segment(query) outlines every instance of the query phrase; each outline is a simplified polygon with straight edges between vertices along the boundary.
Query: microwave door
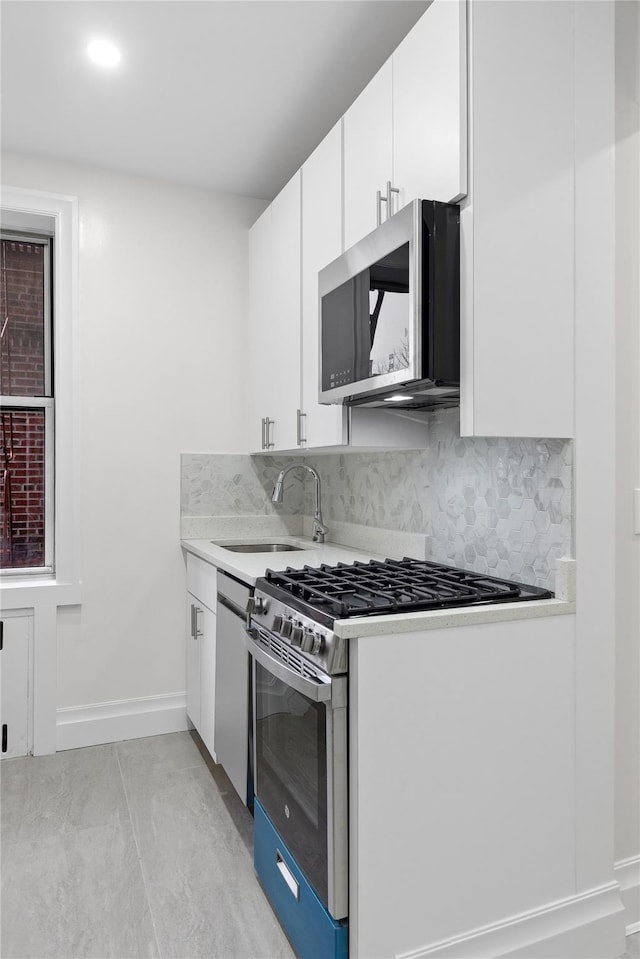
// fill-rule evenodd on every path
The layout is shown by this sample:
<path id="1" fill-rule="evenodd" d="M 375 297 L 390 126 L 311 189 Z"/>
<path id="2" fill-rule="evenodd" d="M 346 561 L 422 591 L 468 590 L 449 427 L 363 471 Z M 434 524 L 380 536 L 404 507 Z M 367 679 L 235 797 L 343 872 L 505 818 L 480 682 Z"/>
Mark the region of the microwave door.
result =
<path id="1" fill-rule="evenodd" d="M 371 335 L 369 327 L 369 271 L 365 270 L 328 293 L 322 298 L 321 381 L 323 390 L 328 390 L 364 380 L 369 376 L 369 363 L 371 347 Z"/>
<path id="2" fill-rule="evenodd" d="M 370 375 L 370 357 L 374 332 L 372 328 L 370 312 L 370 275 L 368 269 L 358 274 L 353 280 L 354 291 L 354 322 L 353 326 L 354 336 L 354 376 L 352 382 L 360 382 L 367 379 Z"/>
<path id="3" fill-rule="evenodd" d="M 408 368 L 410 361 L 409 336 L 410 318 L 409 277 L 409 244 L 407 243 L 370 267 L 371 342 L 369 372 L 370 376 L 400 371 Z"/>

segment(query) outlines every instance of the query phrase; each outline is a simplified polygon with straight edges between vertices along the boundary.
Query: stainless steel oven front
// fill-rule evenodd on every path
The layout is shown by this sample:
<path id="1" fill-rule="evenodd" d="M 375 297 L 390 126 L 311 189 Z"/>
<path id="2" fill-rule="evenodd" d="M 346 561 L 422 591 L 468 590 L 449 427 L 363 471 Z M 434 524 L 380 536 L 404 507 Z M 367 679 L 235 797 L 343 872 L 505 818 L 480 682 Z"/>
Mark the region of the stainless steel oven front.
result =
<path id="1" fill-rule="evenodd" d="M 300 651 L 254 620 L 247 632 L 253 671 L 253 732 L 255 795 L 309 883 L 332 917 L 336 920 L 346 918 L 348 910 L 347 674 L 331 675 L 323 671 Z"/>

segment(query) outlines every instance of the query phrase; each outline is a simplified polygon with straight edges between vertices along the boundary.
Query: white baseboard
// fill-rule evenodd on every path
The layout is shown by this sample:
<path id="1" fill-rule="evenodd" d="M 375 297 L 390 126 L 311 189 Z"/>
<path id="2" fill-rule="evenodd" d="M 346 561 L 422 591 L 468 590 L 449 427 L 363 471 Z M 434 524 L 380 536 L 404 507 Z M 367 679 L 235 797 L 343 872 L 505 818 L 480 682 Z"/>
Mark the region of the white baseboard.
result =
<path id="1" fill-rule="evenodd" d="M 185 692 L 172 694 L 58 709 L 56 716 L 56 747 L 58 751 L 180 731 L 188 729 Z"/>
<path id="2" fill-rule="evenodd" d="M 439 942 L 397 957 L 399 959 L 508 959 L 608 959 L 621 955 L 625 949 L 624 911 L 617 881 L 582 894 L 556 902 L 542 909 L 512 917 L 506 921 L 477 929 L 459 937 Z"/>
<path id="3" fill-rule="evenodd" d="M 626 929 L 627 935 L 640 931 L 640 855 L 619 861 L 614 864 L 614 875 L 620 886 L 622 902 L 625 908 Z"/>

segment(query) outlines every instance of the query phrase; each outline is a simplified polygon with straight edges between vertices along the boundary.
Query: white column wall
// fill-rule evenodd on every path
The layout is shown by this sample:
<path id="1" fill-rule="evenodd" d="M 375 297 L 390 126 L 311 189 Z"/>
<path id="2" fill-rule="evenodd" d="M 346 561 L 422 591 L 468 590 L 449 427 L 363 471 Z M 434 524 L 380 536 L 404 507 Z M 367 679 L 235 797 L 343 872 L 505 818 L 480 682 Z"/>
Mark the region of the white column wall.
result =
<path id="1" fill-rule="evenodd" d="M 6 185 L 78 196 L 80 217 L 79 310 L 79 481 L 81 501 L 80 563 L 82 606 L 58 609 L 58 708 L 183 693 L 185 686 L 184 625 L 184 564 L 179 545 L 179 453 L 185 451 L 243 452 L 247 449 L 245 349 L 247 306 L 248 228 L 264 206 L 263 201 L 211 192 L 32 157 L 4 155 L 2 177 Z"/>
<path id="2" fill-rule="evenodd" d="M 615 850 L 617 863 L 640 856 L 640 676 L 640 535 L 634 533 L 633 490 L 640 486 L 640 85 L 640 4 L 619 0 L 616 4 L 616 399 L 616 691 L 616 791 Z M 635 921 L 640 920 L 640 911 L 636 911 Z"/>

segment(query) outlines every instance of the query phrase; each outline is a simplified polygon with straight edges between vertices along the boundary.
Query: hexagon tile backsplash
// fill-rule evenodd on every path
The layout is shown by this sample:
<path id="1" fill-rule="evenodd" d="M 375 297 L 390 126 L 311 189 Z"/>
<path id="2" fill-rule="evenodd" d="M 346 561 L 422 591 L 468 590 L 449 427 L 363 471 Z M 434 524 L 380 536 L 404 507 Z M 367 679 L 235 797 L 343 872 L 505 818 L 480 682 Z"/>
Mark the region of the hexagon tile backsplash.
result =
<path id="1" fill-rule="evenodd" d="M 572 444 L 569 440 L 460 438 L 458 410 L 446 410 L 430 415 L 428 447 L 421 450 L 311 455 L 300 461 L 314 466 L 321 476 L 323 489 L 323 514 L 328 526 L 333 521 L 429 534 L 430 559 L 554 589 L 556 558 L 572 555 Z M 284 457 L 201 455 L 183 455 L 182 474 L 182 515 L 264 514 L 276 510 L 269 497 L 277 471 L 292 460 Z M 313 512 L 312 483 L 305 484 L 292 482 L 287 491 L 286 512 Z"/>

